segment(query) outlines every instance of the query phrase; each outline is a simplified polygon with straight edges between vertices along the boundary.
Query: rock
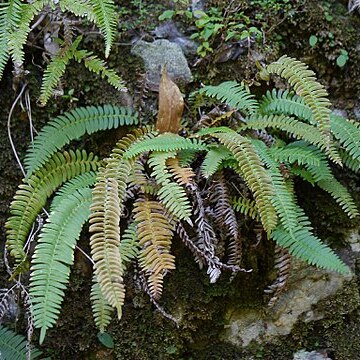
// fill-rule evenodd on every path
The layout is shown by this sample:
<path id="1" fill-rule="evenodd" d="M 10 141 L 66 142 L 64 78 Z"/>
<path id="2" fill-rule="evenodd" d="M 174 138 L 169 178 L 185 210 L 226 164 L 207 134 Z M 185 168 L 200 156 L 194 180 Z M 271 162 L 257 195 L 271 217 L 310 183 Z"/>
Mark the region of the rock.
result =
<path id="1" fill-rule="evenodd" d="M 191 7 L 193 12 L 196 11 L 204 11 L 204 5 L 203 1 L 199 0 L 192 0 L 191 3 Z"/>
<path id="2" fill-rule="evenodd" d="M 253 340 L 259 343 L 264 342 L 275 342 L 279 336 L 284 336 L 290 334 L 296 322 L 299 321 L 307 322 L 316 321 L 324 318 L 328 315 L 324 309 L 319 309 L 315 306 L 319 301 L 323 300 L 335 294 L 349 284 L 348 281 L 353 280 L 354 274 L 345 275 L 329 272 L 312 267 L 302 262 L 293 259 L 293 264 L 288 284 L 287 289 L 281 296 L 279 300 L 267 315 L 263 315 L 260 310 L 246 309 L 228 309 L 227 324 L 224 330 L 223 339 L 232 343 L 238 346 L 246 346 Z M 354 236 L 352 240 L 353 245 L 357 242 L 358 237 Z M 347 260 L 351 261 L 351 252 Z M 358 292 L 355 293 L 360 301 Z M 347 258 L 347 253 L 342 255 Z"/>
<path id="3" fill-rule="evenodd" d="M 240 344 L 244 347 L 248 345 L 253 340 L 258 341 L 259 336 L 263 334 L 265 330 L 264 326 L 264 322 L 261 318 L 260 314 L 256 311 L 248 310 L 250 311 L 238 312 L 236 318 L 232 318 L 230 324 L 225 326 L 227 334 L 226 336 L 226 340 L 234 344 Z"/>
<path id="4" fill-rule="evenodd" d="M 356 253 L 359 253 L 360 251 L 360 236 L 359 229 L 353 229 L 349 231 L 346 238 L 347 242 L 350 246 L 352 251 Z"/>
<path id="5" fill-rule="evenodd" d="M 154 34 L 157 38 L 166 39 L 170 41 L 179 45 L 185 54 L 196 54 L 197 48 L 198 47 L 197 43 L 190 39 L 185 35 L 179 31 L 176 25 L 173 21 L 166 21 L 157 26 L 154 31 Z"/>
<path id="6" fill-rule="evenodd" d="M 334 109 L 333 109 L 332 113 L 335 115 L 344 117 L 345 118 L 349 117 L 348 116 L 346 111 L 342 109 L 338 109 L 336 108 Z"/>
<path id="7" fill-rule="evenodd" d="M 354 108 L 353 110 L 355 118 L 360 121 L 360 105 L 359 105 L 355 107 Z"/>
<path id="8" fill-rule="evenodd" d="M 153 42 L 146 42 L 142 40 L 137 41 L 132 48 L 131 53 L 140 57 L 143 59 L 145 67 L 147 79 L 147 83 L 150 89 L 157 91 L 159 86 L 162 68 L 166 63 L 168 72 L 171 79 L 179 85 L 187 84 L 192 81 L 192 75 L 186 59 L 180 46 L 177 44 L 164 39 L 160 39 Z"/>
<path id="9" fill-rule="evenodd" d="M 293 360 L 332 360 L 325 354 L 323 354 L 316 351 L 308 352 L 304 350 L 302 350 L 294 354 Z"/>

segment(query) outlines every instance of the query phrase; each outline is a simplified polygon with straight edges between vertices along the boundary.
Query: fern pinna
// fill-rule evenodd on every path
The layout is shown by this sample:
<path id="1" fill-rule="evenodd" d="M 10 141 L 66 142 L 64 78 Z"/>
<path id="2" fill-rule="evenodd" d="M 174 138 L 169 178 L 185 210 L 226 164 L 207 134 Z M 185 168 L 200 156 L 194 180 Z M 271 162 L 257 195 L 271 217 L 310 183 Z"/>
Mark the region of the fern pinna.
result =
<path id="1" fill-rule="evenodd" d="M 7 62 L 11 58 L 15 68 L 14 75 L 19 76 L 24 74 L 24 61 L 25 57 L 24 48 L 29 34 L 32 30 L 33 24 L 39 24 L 45 16 L 48 22 L 64 23 L 63 39 L 59 39 L 58 43 L 62 45 L 57 53 L 53 55 L 51 60 L 44 73 L 39 102 L 45 105 L 53 93 L 68 64 L 72 59 L 78 62 L 83 62 L 87 69 L 106 78 L 109 83 L 117 89 L 125 89 L 124 84 L 119 76 L 112 70 L 107 68 L 105 63 L 91 52 L 77 49 L 82 38 L 81 36 L 73 40 L 72 31 L 66 32 L 68 16 L 72 14 L 78 17 L 84 17 L 98 26 L 105 37 L 105 57 L 108 57 L 115 38 L 118 22 L 116 7 L 113 0 L 91 0 L 87 1 L 77 0 L 60 0 L 55 2 L 50 0 L 37 0 L 29 2 L 24 0 L 10 0 L 0 4 L 0 80 Z M 54 31 L 53 37 L 61 36 L 58 31 Z M 52 14 L 57 11 L 56 21 Z M 56 24 L 54 28 L 61 29 Z"/>
<path id="2" fill-rule="evenodd" d="M 31 262 L 30 289 L 35 327 L 40 328 L 40 342 L 44 340 L 47 330 L 55 324 L 59 314 L 74 257 L 74 251 L 82 226 L 89 217 L 90 244 L 94 273 L 91 299 L 96 324 L 102 332 L 109 323 L 115 308 L 120 319 L 126 291 L 125 276 L 131 262 L 137 262 L 140 279 L 145 279 L 144 289 L 155 304 L 161 296 L 166 274 L 175 269 L 175 258 L 171 251 L 173 237 L 177 236 L 192 253 L 200 268 L 206 268 L 210 282 L 216 282 L 223 271 L 246 272 L 242 265 L 245 245 L 241 230 L 242 222 L 248 218 L 282 249 L 276 251 L 281 255 L 276 264 L 281 277 L 288 272 L 290 255 L 324 269 L 347 273 L 349 269 L 330 248 L 315 235 L 309 220 L 297 201 L 294 186 L 296 176 L 329 193 L 351 219 L 359 215 L 349 191 L 333 176 L 332 167 L 343 163 L 356 171 L 360 170 L 360 145 L 358 141 L 359 124 L 331 114 L 325 92 L 302 63 L 286 57 L 271 65 L 261 73 L 264 78 L 274 73 L 287 78 L 297 94 L 282 90 L 274 90 L 257 100 L 244 85 L 231 82 L 203 88 L 194 96 L 200 98 L 198 105 L 208 96 L 225 104 L 223 117 L 221 113 L 216 121 L 198 131 L 189 129 L 188 137 L 161 131 L 161 127 L 137 127 L 119 140 L 108 157 L 102 161 L 84 152 L 63 152 L 62 147 L 83 135 L 124 125 L 131 126 L 140 123 L 133 110 L 108 105 L 75 109 L 50 121 L 36 137 L 25 158 L 27 174 L 14 197 L 6 226 L 8 250 L 15 258 L 16 274 L 27 271 L 29 246 L 27 239 L 32 240 L 31 227 L 54 192 L 49 215 L 38 236 Z M 270 290 L 276 299 L 284 285 L 280 280 Z M 165 121 L 172 121 L 171 117 L 161 119 L 165 128 L 173 128 Z M 171 105 L 172 97 L 162 103 Z M 178 124 L 178 112 L 173 119 Z"/>

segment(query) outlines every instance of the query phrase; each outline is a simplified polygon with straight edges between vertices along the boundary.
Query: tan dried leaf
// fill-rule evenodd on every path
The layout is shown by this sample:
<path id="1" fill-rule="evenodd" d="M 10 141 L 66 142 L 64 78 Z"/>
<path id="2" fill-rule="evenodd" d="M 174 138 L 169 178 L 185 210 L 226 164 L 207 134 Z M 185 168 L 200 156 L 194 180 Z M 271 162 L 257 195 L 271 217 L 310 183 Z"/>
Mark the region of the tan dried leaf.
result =
<path id="1" fill-rule="evenodd" d="M 160 83 L 159 92 L 159 108 L 156 126 L 157 129 L 160 133 L 169 132 L 177 134 L 180 128 L 180 122 L 182 115 L 184 107 L 184 101 L 180 91 L 178 87 L 168 76 L 166 66 L 164 66 Z"/>

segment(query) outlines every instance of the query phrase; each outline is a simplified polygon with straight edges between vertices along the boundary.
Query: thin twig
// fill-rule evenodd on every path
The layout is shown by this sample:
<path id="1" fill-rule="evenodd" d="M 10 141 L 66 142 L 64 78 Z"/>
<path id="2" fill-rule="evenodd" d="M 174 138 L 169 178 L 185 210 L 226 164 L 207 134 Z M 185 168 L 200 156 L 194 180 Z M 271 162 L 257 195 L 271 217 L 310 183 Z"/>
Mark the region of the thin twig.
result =
<path id="1" fill-rule="evenodd" d="M 25 178 L 26 174 L 25 171 L 23 167 L 14 144 L 11 133 L 11 120 L 14 109 L 16 105 L 19 101 L 26 88 L 27 84 L 25 83 L 22 87 L 21 91 L 20 92 L 13 103 L 10 109 L 7 122 L 7 128 L 8 136 L 10 143 L 11 147 L 17 162 Z"/>
<path id="2" fill-rule="evenodd" d="M 83 250 L 78 246 L 76 244 L 76 249 L 80 251 L 91 263 L 92 265 L 96 265 L 95 264 L 92 258 Z"/>

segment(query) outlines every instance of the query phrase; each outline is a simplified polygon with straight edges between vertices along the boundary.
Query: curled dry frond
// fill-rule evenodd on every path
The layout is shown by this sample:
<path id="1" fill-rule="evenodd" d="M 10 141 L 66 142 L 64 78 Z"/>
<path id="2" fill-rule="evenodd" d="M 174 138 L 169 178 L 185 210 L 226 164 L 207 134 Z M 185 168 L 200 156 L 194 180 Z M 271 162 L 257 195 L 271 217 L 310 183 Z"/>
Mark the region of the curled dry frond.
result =
<path id="1" fill-rule="evenodd" d="M 228 245 L 227 250 L 228 254 L 228 263 L 232 265 L 239 265 L 241 260 L 242 251 L 241 246 L 241 241 L 239 232 L 239 228 L 236 215 L 231 205 L 228 189 L 223 171 L 219 171 L 214 176 L 213 183 L 209 190 L 209 198 L 214 209 L 215 223 L 219 229 L 226 228 L 225 234 L 228 239 Z"/>

